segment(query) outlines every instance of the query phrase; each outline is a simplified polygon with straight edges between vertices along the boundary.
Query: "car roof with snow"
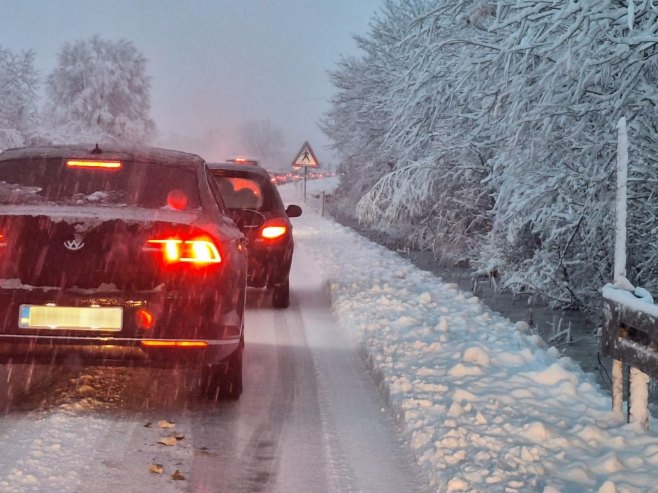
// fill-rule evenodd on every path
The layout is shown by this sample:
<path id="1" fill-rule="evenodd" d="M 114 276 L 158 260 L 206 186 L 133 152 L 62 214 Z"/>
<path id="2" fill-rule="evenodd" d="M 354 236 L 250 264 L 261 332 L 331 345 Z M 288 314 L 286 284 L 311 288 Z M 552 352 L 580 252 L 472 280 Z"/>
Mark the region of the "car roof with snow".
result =
<path id="1" fill-rule="evenodd" d="M 126 146 L 107 144 L 101 145 L 81 145 L 59 145 L 33 146 L 8 149 L 0 153 L 0 161 L 6 160 L 40 158 L 64 159 L 73 157 L 89 159 L 108 158 L 127 161 L 156 162 L 160 164 L 176 166 L 201 167 L 205 162 L 199 155 L 154 147 Z"/>

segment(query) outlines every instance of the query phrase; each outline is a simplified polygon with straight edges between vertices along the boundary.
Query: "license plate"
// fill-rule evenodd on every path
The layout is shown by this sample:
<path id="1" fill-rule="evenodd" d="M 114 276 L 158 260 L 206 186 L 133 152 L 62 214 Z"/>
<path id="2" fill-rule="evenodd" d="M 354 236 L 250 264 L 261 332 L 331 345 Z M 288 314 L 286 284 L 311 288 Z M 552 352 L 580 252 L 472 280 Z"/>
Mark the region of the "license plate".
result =
<path id="1" fill-rule="evenodd" d="M 101 331 L 120 331 L 122 327 L 122 307 L 76 307 L 29 305 L 21 305 L 19 309 L 19 327 L 26 329 L 50 329 L 54 330 L 63 329 Z"/>

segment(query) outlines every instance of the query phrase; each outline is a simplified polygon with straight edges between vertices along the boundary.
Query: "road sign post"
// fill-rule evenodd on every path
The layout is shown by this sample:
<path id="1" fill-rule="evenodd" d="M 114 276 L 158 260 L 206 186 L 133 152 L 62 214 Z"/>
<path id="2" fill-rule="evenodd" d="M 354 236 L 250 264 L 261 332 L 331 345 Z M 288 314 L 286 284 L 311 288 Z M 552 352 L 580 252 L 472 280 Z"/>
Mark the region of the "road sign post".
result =
<path id="1" fill-rule="evenodd" d="M 307 174 L 308 168 L 318 168 L 320 164 L 308 141 L 305 141 L 300 150 L 291 164 L 292 168 L 296 170 L 303 168 L 304 170 L 303 199 L 306 204 Z"/>
<path id="2" fill-rule="evenodd" d="M 306 199 L 307 195 L 306 191 L 307 189 L 307 174 L 308 166 L 307 168 L 305 165 L 304 170 L 303 190 L 304 203 L 306 203 Z"/>

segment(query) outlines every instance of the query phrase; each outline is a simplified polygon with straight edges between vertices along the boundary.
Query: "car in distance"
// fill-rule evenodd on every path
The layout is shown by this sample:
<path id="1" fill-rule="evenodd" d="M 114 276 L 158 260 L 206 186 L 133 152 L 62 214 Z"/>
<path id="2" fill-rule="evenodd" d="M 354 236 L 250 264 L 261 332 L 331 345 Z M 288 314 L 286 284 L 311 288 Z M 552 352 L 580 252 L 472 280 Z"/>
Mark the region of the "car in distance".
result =
<path id="1" fill-rule="evenodd" d="M 266 170 L 256 165 L 228 163 L 208 163 L 208 167 L 218 186 L 229 213 L 247 239 L 248 259 L 248 286 L 269 289 L 272 294 L 272 306 L 276 308 L 285 308 L 289 306 L 289 276 L 294 248 L 292 226 L 289 218 L 301 216 L 302 210 L 300 206 L 292 204 L 285 208 L 279 193 Z"/>
<path id="2" fill-rule="evenodd" d="M 244 237 L 227 215 L 210 184 L 204 160 L 196 155 L 154 148 L 130 148 L 69 145 L 16 148 L 0 152 L 0 363 L 72 363 L 108 365 L 200 368 L 205 392 L 213 398 L 237 399 L 242 392 L 243 319 L 246 289 L 246 250 Z"/>

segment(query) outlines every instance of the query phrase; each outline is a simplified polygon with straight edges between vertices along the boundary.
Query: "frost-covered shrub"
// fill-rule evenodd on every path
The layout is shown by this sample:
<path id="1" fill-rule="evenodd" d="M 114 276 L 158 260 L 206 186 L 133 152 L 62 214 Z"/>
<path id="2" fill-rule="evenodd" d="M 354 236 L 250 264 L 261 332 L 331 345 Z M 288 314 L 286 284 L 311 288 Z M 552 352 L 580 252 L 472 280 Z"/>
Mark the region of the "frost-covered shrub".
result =
<path id="1" fill-rule="evenodd" d="M 480 183 L 482 176 L 466 178 L 460 173 L 463 169 L 452 162 L 440 160 L 436 162 L 427 159 L 411 163 L 385 175 L 358 202 L 356 212 L 362 222 L 389 230 L 404 228 L 409 244 L 422 249 L 430 249 L 443 257 L 458 259 L 477 248 L 475 240 L 489 229 L 489 217 L 486 211 L 491 208 L 489 192 Z"/>

